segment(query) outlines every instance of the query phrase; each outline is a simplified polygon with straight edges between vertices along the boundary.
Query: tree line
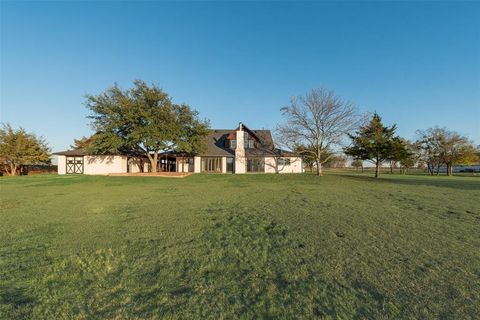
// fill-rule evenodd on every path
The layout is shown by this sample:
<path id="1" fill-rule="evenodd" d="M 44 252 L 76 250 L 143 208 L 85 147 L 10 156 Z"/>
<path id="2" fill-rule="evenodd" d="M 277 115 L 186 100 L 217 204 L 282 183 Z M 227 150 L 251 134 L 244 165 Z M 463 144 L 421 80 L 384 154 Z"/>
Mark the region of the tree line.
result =
<path id="1" fill-rule="evenodd" d="M 375 177 L 379 177 L 381 165 L 389 161 L 391 169 L 398 163 L 403 173 L 417 164 L 424 163 L 430 175 L 439 174 L 441 166 L 447 166 L 447 175 L 452 175 L 454 164 L 468 164 L 478 161 L 478 150 L 468 138 L 448 129 L 436 127 L 416 132 L 418 139 L 412 142 L 396 135 L 396 125 L 385 126 L 379 114 L 361 115 L 354 104 L 341 98 L 331 90 L 321 88 L 312 90 L 305 95 L 292 98 L 288 106 L 280 109 L 285 120 L 275 128 L 280 146 L 294 151 L 303 156 L 306 165 L 316 169 L 317 175 L 322 176 L 322 167 L 345 160 L 339 151 L 354 159 L 352 166 L 362 166 L 364 160 L 375 164 Z M 90 154 L 124 154 L 148 159 L 152 172 L 156 172 L 160 154 L 166 152 L 197 154 L 206 149 L 205 138 L 209 131 L 209 122 L 200 118 L 198 112 L 187 105 L 174 103 L 169 95 L 157 86 L 137 79 L 131 89 L 123 89 L 116 84 L 98 95 L 86 95 L 85 107 L 91 112 L 88 117 L 95 133 L 91 136 L 75 139 L 73 149 L 83 149 Z M 26 131 L 22 128 L 14 129 L 5 123 L 0 130 L 0 159 L 5 172 L 15 176 L 21 167 L 30 164 L 50 163 L 50 149 L 44 139 Z"/>
<path id="2" fill-rule="evenodd" d="M 403 173 L 416 165 L 425 164 L 431 175 L 438 174 L 441 166 L 446 165 L 448 177 L 452 175 L 454 165 L 463 164 L 467 165 L 479 161 L 479 151 L 468 138 L 454 131 L 438 127 L 417 131 L 417 140 L 412 142 L 396 135 L 397 125 L 385 126 L 380 116 L 376 111 L 371 117 L 367 115 L 361 115 L 353 104 L 340 98 L 331 90 L 322 88 L 312 90 L 305 95 L 292 98 L 290 105 L 281 109 L 286 118 L 285 122 L 277 127 L 277 133 L 281 142 L 288 147 L 303 155 L 306 163 L 315 168 L 318 176 L 322 176 L 322 166 L 327 163 L 334 157 L 338 157 L 338 148 L 346 155 L 353 158 L 352 165 L 359 167 L 363 165 L 363 160 L 375 164 L 375 177 L 379 177 L 382 164 L 389 162 L 392 172 L 395 165 L 399 163 Z"/>

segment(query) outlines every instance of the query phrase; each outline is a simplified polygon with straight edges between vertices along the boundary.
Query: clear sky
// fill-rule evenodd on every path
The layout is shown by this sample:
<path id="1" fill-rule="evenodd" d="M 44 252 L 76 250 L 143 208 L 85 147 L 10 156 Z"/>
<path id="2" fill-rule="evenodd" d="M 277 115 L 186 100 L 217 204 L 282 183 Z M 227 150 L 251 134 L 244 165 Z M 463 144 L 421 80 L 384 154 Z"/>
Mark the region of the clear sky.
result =
<path id="1" fill-rule="evenodd" d="M 338 95 L 357 104 L 362 111 L 377 111 L 387 124 L 397 123 L 399 135 L 412 139 L 416 129 L 438 125 L 459 131 L 480 144 L 480 2 L 474 2 L 262 2 L 183 2 L 179 3 L 151 2 L 6 2 L 0 3 L 1 51 L 0 121 L 23 127 L 45 137 L 54 151 L 66 149 L 75 137 L 91 134 L 83 102 L 85 93 L 97 94 L 116 82 L 127 88 L 135 78 L 156 83 L 171 95 L 176 102 L 188 103 L 211 121 L 213 128 L 234 128 L 240 120 L 252 128 L 273 128 L 282 120 L 279 109 L 289 103 L 290 96 L 304 93 L 312 88 L 322 86 L 335 90 Z"/>

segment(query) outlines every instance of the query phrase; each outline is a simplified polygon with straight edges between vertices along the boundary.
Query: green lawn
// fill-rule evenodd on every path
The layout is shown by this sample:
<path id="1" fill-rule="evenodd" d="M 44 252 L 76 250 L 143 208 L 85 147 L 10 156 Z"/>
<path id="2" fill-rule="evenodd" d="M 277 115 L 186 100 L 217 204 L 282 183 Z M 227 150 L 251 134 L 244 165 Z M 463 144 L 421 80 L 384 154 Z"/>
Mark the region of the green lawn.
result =
<path id="1" fill-rule="evenodd" d="M 480 179 L 475 177 L 383 176 L 378 182 L 366 175 L 332 173 L 321 178 L 310 175 L 194 175 L 184 179 L 140 177 L 44 176 L 0 178 L 0 319 L 64 319 L 225 318 L 412 319 L 478 319 L 480 312 Z"/>

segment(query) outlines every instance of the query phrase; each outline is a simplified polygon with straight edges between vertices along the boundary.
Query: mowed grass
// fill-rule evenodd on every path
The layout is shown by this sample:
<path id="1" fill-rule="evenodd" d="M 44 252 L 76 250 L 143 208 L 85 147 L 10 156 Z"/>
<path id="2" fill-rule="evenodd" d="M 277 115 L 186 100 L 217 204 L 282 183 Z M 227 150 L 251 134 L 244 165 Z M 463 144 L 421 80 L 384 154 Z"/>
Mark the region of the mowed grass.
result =
<path id="1" fill-rule="evenodd" d="M 383 176 L 378 182 L 366 175 L 332 173 L 321 178 L 310 175 L 196 175 L 183 179 L 141 177 L 43 176 L 1 178 L 0 223 L 0 319 L 147 319 L 151 318 L 206 319 L 266 318 L 351 319 L 478 319 L 480 312 L 480 179 L 473 177 Z"/>

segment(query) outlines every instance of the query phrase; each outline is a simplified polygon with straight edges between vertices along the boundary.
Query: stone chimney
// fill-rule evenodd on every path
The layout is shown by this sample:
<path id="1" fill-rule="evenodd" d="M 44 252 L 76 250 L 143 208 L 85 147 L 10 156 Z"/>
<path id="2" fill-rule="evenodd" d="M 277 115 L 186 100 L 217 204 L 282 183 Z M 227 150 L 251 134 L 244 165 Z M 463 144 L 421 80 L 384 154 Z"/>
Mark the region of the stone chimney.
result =
<path id="1" fill-rule="evenodd" d="M 244 136 L 243 125 L 241 121 L 239 124 L 238 130 L 236 132 L 236 139 L 235 160 L 235 173 L 245 173 L 246 171 L 246 161 L 244 143 Z"/>

